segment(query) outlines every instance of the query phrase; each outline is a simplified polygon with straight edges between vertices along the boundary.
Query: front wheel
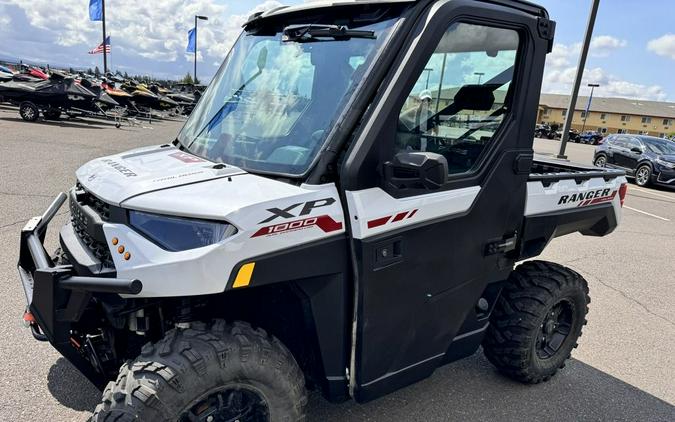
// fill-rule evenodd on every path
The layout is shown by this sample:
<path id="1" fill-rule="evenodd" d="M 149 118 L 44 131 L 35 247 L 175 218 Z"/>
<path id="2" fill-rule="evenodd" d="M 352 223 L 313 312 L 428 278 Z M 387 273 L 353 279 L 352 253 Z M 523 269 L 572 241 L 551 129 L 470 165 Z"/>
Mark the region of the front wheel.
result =
<path id="1" fill-rule="evenodd" d="M 220 319 L 209 327 L 202 323 L 193 323 L 190 329 L 172 329 L 156 344 L 146 344 L 138 358 L 123 365 L 116 381 L 109 383 L 103 392 L 102 403 L 98 405 L 92 418 L 93 422 L 106 421 L 230 421 L 250 422 L 267 421 L 302 421 L 307 400 L 303 374 L 288 349 L 276 338 L 243 322 L 228 324 Z"/>
<path id="2" fill-rule="evenodd" d="M 490 318 L 490 324 L 483 343 L 483 349 L 487 358 L 501 372 L 512 378 L 525 383 L 538 383 L 550 379 L 565 363 L 570 358 L 572 349 L 577 346 L 577 341 L 581 334 L 590 301 L 587 283 L 584 278 L 572 270 L 557 264 L 541 261 L 528 261 L 517 267 L 511 274 L 503 289 L 500 297 Z"/>
<path id="3" fill-rule="evenodd" d="M 649 185 L 652 173 L 651 168 L 647 165 L 643 165 L 638 167 L 635 174 L 635 181 L 638 186 L 644 187 Z"/>
<path id="4" fill-rule="evenodd" d="M 607 163 L 607 158 L 604 154 L 600 154 L 595 158 L 594 163 L 594 165 L 597 167 L 605 167 Z"/>

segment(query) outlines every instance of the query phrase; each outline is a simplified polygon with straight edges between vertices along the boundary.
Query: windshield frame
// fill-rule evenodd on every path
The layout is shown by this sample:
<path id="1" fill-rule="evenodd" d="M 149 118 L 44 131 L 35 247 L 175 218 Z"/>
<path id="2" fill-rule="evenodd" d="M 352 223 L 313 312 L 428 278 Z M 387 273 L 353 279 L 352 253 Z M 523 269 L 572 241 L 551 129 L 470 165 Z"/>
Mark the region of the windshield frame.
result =
<path id="1" fill-rule="evenodd" d="M 341 128 L 342 123 L 360 96 L 366 83 L 376 67 L 383 60 L 383 56 L 387 53 L 388 47 L 398 35 L 407 15 L 405 8 L 386 18 L 373 23 L 373 24 L 389 20 L 393 21 L 388 30 L 376 35 L 382 40 L 372 40 L 376 42 L 380 42 L 379 46 L 373 50 L 373 55 L 369 64 L 362 74 L 361 79 L 343 98 L 332 120 L 326 127 L 326 134 L 323 140 L 317 145 L 317 149 L 312 152 L 313 157 L 302 172 L 294 173 L 279 171 L 271 171 L 234 164 L 222 160 L 223 164 L 239 168 L 249 173 L 294 179 L 307 179 L 314 170 L 324 153 L 334 143 L 334 138 Z M 245 28 L 238 36 L 218 69 L 211 82 L 223 77 L 228 62 L 232 57 L 236 47 L 246 35 L 259 35 Z M 196 152 L 190 148 L 196 139 L 188 139 L 183 136 L 185 128 L 189 121 L 189 117 L 175 139 L 185 151 L 213 162 L 213 159 Z M 216 89 L 214 83 L 210 83 L 200 99 L 207 98 L 210 90 Z M 331 8 L 324 9 L 316 9 L 324 15 L 330 16 Z M 298 18 L 290 15 L 286 20 L 290 25 Z M 277 31 L 276 34 L 282 34 L 283 31 Z"/>

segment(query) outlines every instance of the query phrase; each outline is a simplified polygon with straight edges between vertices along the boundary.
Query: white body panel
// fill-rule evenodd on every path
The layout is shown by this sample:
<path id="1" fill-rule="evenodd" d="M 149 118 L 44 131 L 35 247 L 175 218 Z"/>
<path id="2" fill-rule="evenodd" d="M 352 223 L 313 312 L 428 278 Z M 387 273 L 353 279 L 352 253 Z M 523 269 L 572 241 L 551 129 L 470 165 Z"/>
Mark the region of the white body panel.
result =
<path id="1" fill-rule="evenodd" d="M 612 202 L 618 224 L 621 220 L 621 203 L 619 193 L 620 185 L 628 183 L 624 176 L 605 181 L 603 177 L 595 177 L 578 184 L 572 179 L 557 181 L 546 187 L 539 181 L 531 181 L 527 183 L 527 195 L 525 216 L 529 216 L 594 205 L 600 203 Z M 581 195 L 581 199 L 573 201 L 574 195 Z M 561 204 L 561 200 L 565 195 L 569 198 Z M 609 190 L 608 195 L 601 195 L 605 190 Z M 599 195 L 593 195 L 600 191 Z"/>
<path id="2" fill-rule="evenodd" d="M 157 190 L 245 173 L 241 169 L 230 166 L 220 169 L 213 169 L 214 163 L 183 152 L 172 146 L 156 146 L 137 149 L 120 154 L 96 159 L 89 162 L 76 171 L 76 175 L 79 182 L 90 192 L 105 202 L 116 205 L 133 196 Z"/>
<path id="3" fill-rule="evenodd" d="M 336 187 L 332 184 L 317 186 L 294 186 L 252 175 L 236 176 L 228 183 L 226 179 L 190 185 L 191 194 L 173 189 L 156 192 L 136 198 L 126 207 L 133 209 L 132 204 L 140 205 L 144 210 L 203 218 L 209 218 L 227 221 L 237 227 L 238 233 L 217 244 L 181 252 L 166 251 L 125 225 L 115 224 L 104 224 L 104 232 L 109 245 L 114 236 L 131 256 L 129 261 L 122 260 L 122 255 L 113 250 L 113 258 L 119 278 L 142 280 L 143 290 L 137 297 L 161 297 L 212 294 L 224 291 L 233 270 L 238 263 L 262 255 L 286 249 L 339 234 L 344 233 L 343 215 Z M 294 204 L 325 199 L 334 198 L 334 203 L 313 209 L 310 214 L 285 220 L 278 218 L 265 224 L 261 222 L 273 215 L 266 209 L 273 208 L 286 208 Z M 318 223 L 294 228 L 294 222 L 315 220 L 319 217 Z M 264 227 L 284 227 L 283 231 L 267 234 Z M 321 218 L 329 222 L 330 226 L 323 226 Z M 219 205 L 223 205 L 220 214 L 216 214 Z M 257 194 L 268 193 L 264 198 Z M 299 211 L 301 206 L 291 211 Z M 154 207 L 149 204 L 157 201 Z M 160 208 L 169 205 L 173 208 Z M 225 204 L 230 199 L 230 204 Z"/>
<path id="4" fill-rule="evenodd" d="M 361 239 L 376 235 L 408 225 L 426 221 L 445 216 L 464 213 L 469 210 L 480 191 L 479 185 L 465 188 L 434 193 L 398 199 L 391 196 L 379 188 L 374 188 L 357 191 L 347 191 L 346 195 L 351 219 L 352 234 L 354 238 Z"/>

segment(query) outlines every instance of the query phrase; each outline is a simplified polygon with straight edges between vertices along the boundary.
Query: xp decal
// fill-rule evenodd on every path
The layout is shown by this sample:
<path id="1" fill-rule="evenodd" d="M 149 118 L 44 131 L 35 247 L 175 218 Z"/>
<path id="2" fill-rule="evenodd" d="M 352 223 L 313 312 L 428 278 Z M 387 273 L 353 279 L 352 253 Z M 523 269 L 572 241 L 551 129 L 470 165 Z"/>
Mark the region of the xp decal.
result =
<path id="1" fill-rule="evenodd" d="M 611 189 L 599 189 L 597 190 L 580 193 L 575 193 L 571 195 L 562 195 L 558 201 L 558 205 L 577 203 L 579 207 L 582 206 L 590 205 L 612 201 L 616 195 L 617 191 L 615 190 L 610 193 Z"/>
<path id="2" fill-rule="evenodd" d="M 273 214 L 259 223 L 262 224 L 270 222 L 278 217 L 289 219 L 310 214 L 313 209 L 331 205 L 336 202 L 334 198 L 325 198 L 322 199 L 310 201 L 303 203 L 297 203 L 283 209 L 275 208 L 266 209 Z M 300 212 L 297 216 L 290 212 L 301 205 L 303 206 Z"/>

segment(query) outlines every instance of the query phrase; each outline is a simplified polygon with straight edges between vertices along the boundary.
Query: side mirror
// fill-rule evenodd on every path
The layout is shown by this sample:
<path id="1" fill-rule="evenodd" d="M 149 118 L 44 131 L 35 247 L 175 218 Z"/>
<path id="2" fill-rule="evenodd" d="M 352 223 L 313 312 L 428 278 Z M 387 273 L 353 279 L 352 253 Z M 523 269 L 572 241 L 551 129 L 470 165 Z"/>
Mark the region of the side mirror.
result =
<path id="1" fill-rule="evenodd" d="M 449 174 L 447 161 L 445 157 L 439 154 L 427 152 L 402 152 L 395 155 L 394 159 L 384 164 L 384 173 L 386 190 L 419 189 L 434 190 L 440 188 L 446 181 Z"/>
<path id="2" fill-rule="evenodd" d="M 637 147 L 632 147 L 630 151 L 638 154 L 642 154 L 643 152 L 641 148 Z"/>

